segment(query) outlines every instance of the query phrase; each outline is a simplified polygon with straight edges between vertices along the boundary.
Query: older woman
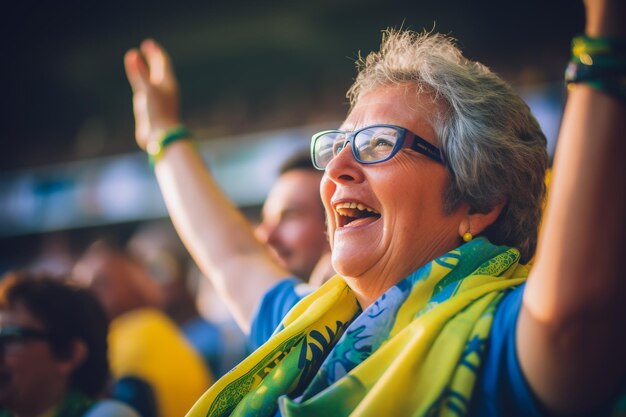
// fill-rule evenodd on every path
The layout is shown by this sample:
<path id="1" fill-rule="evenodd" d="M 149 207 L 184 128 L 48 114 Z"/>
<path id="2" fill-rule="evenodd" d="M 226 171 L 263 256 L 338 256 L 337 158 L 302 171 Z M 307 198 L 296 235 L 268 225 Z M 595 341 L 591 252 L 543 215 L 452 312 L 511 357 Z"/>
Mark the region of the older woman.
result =
<path id="1" fill-rule="evenodd" d="M 312 138 L 312 158 L 318 168 L 326 170 L 320 191 L 326 209 L 333 264 L 339 275 L 296 304 L 284 318 L 280 312 L 293 289 L 278 285 L 266 293 L 253 325 L 278 325 L 272 338 L 206 392 L 191 410 L 189 416 L 261 415 L 312 416 L 402 416 L 406 415 L 537 416 L 558 414 L 609 415 L 626 377 L 626 339 L 621 322 L 626 315 L 625 284 L 618 262 L 626 208 L 623 192 L 615 197 L 614 189 L 623 190 L 626 174 L 619 156 L 624 154 L 625 94 L 619 82 L 626 70 L 624 4 L 610 1 L 588 1 L 587 38 L 579 38 L 568 79 L 578 85 L 571 91 L 560 139 L 550 203 L 532 273 L 526 263 L 534 256 L 544 194 L 544 178 L 547 161 L 545 139 L 527 106 L 503 81 L 480 64 L 466 60 L 447 37 L 389 31 L 379 53 L 370 54 L 349 94 L 353 105 L 341 129 L 322 132 Z M 148 42 L 126 56 L 127 71 L 135 94 L 138 143 L 157 160 L 156 174 L 177 228 L 198 262 L 208 273 L 217 275 L 224 294 L 237 297 L 227 278 L 229 273 L 242 269 L 254 270 L 261 283 L 282 274 L 253 239 L 219 190 L 177 125 L 176 88 L 166 54 L 154 42 Z"/>

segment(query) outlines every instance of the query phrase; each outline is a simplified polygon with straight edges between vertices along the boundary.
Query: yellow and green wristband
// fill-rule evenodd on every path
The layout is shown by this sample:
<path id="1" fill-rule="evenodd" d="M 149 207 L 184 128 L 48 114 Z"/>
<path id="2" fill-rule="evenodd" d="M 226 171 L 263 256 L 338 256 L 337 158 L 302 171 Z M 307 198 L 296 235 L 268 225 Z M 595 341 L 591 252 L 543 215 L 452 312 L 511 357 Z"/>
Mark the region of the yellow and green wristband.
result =
<path id="1" fill-rule="evenodd" d="M 565 72 L 565 80 L 569 89 L 576 83 L 585 83 L 596 89 L 616 97 L 622 101 L 626 101 L 626 39 L 620 38 L 596 38 L 585 36 L 577 36 L 572 41 L 572 56 Z"/>
<path id="2" fill-rule="evenodd" d="M 178 140 L 187 139 L 191 139 L 191 133 L 183 126 L 177 126 L 177 127 L 167 130 L 158 141 L 148 144 L 146 151 L 148 155 L 148 160 L 151 167 L 154 168 L 155 164 L 162 158 L 167 147 Z"/>

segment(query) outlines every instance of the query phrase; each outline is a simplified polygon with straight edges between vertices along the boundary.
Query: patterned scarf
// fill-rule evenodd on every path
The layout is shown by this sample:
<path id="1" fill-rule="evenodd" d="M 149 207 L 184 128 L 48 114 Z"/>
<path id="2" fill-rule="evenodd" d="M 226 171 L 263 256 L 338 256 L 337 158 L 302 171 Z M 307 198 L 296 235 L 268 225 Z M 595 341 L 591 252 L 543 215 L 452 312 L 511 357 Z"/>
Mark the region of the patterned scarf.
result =
<path id="1" fill-rule="evenodd" d="M 336 276 L 292 308 L 274 336 L 208 390 L 188 413 L 186 417 L 247 416 L 272 416 L 279 406 L 283 416 L 349 416 L 414 415 L 422 416 L 463 415 L 466 411 L 485 347 L 496 307 L 507 290 L 523 282 L 528 274 L 528 267 L 519 264 L 519 252 L 515 249 L 493 245 L 484 239 L 478 238 L 428 263 L 391 288 L 362 313 L 353 293 L 341 277 Z"/>

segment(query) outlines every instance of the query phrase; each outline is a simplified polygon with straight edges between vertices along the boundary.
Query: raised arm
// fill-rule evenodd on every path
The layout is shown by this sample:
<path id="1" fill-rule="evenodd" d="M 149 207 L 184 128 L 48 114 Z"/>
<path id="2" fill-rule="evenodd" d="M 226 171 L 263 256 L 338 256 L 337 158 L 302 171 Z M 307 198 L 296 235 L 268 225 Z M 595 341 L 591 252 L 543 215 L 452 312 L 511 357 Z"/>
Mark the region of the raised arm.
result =
<path id="1" fill-rule="evenodd" d="M 288 276 L 287 272 L 275 263 L 265 248 L 254 236 L 251 226 L 245 217 L 227 197 L 206 168 L 201 158 L 189 140 L 178 140 L 167 147 L 155 166 L 155 173 L 171 218 L 183 242 L 204 274 L 209 278 L 224 299 L 242 328 L 248 330 L 254 309 L 263 294 L 281 278 Z M 132 88 L 137 143 L 143 149 L 158 141 L 166 131 L 180 125 L 178 88 L 170 60 L 165 51 L 154 40 L 145 40 L 139 48 L 128 51 L 124 60 L 127 75 Z"/>
<path id="2" fill-rule="evenodd" d="M 626 380 L 626 327 L 626 270 L 623 266 L 623 250 L 626 233 L 626 106 L 624 93 L 618 98 L 580 82 L 569 91 L 556 153 L 553 178 L 544 225 L 540 237 L 536 263 L 526 287 L 523 306 L 518 323 L 517 349 L 522 369 L 535 394 L 550 409 L 557 412 L 582 412 L 596 407 L 611 398 Z M 619 39 L 626 44 L 626 3 L 621 0 L 590 0 L 585 3 L 587 13 L 586 36 Z M 622 48 L 622 79 L 626 75 Z"/>

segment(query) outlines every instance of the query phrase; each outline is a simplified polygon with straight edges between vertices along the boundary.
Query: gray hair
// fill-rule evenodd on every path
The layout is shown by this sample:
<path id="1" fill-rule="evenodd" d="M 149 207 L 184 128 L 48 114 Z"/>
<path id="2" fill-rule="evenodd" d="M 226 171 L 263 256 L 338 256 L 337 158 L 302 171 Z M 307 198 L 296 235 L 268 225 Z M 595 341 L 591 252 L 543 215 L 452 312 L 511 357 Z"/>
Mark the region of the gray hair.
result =
<path id="1" fill-rule="evenodd" d="M 506 203 L 499 218 L 482 233 L 492 242 L 519 248 L 523 262 L 529 260 L 534 255 L 545 192 L 545 173 L 548 160 L 545 137 L 528 106 L 508 84 L 482 64 L 466 59 L 456 46 L 454 40 L 441 34 L 389 30 L 384 33 L 380 52 L 374 52 L 357 62 L 359 73 L 347 95 L 353 107 L 360 96 L 381 86 L 413 84 L 421 91 L 430 92 L 436 101 L 445 103 L 445 109 L 430 120 L 439 140 L 449 174 L 450 180 L 443 197 L 446 210 L 451 213 L 462 202 L 467 202 L 475 212 L 487 212 L 499 203 Z"/>

